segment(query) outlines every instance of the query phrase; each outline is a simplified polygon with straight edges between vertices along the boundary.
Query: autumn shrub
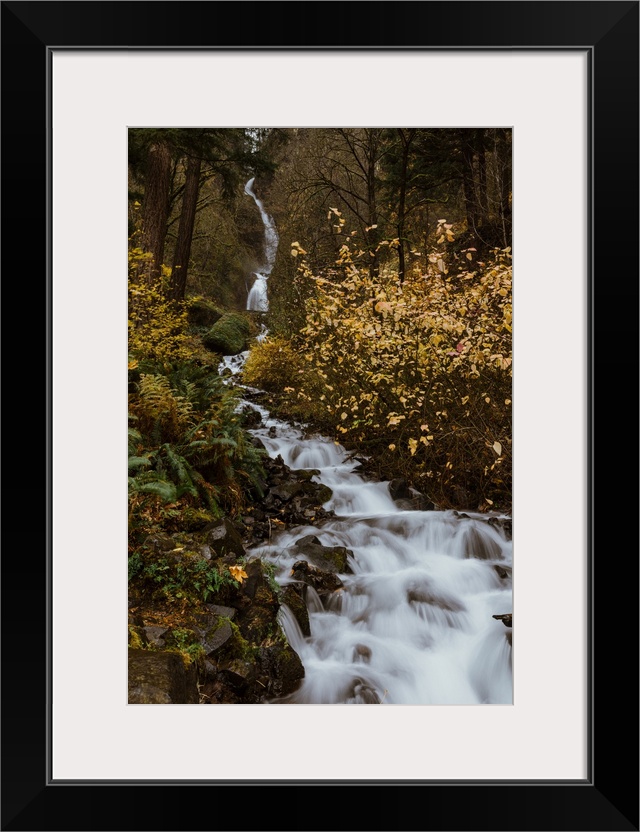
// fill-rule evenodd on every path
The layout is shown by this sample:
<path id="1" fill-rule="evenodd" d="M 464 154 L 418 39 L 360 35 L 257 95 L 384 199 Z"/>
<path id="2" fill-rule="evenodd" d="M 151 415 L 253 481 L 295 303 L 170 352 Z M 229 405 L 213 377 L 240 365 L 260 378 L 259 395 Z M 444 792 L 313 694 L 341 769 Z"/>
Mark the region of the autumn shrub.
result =
<path id="1" fill-rule="evenodd" d="M 191 339 L 188 330 L 188 301 L 178 302 L 169 300 L 165 293 L 170 272 L 169 268 L 163 266 L 160 274 L 156 274 L 152 268 L 153 260 L 152 255 L 135 244 L 135 235 L 131 242 L 128 253 L 129 271 L 128 294 L 128 345 L 130 355 L 138 359 L 148 359 L 164 361 L 189 358 L 192 350 Z"/>
<path id="2" fill-rule="evenodd" d="M 307 367 L 305 362 L 293 348 L 290 342 L 284 338 L 276 336 L 255 344 L 243 368 L 243 380 L 248 384 L 256 386 L 267 391 L 281 391 L 290 385 L 297 375 L 302 374 L 306 371 Z"/>
<path id="3" fill-rule="evenodd" d="M 313 392 L 318 421 L 330 425 L 344 443 L 375 448 L 381 467 L 404 472 L 439 505 L 477 508 L 509 504 L 511 483 L 511 289 L 512 273 L 510 249 L 494 250 L 490 259 L 477 261 L 474 249 L 445 254 L 444 248 L 429 253 L 427 271 L 406 272 L 404 282 L 388 267 L 373 275 L 358 259 L 359 251 L 345 244 L 334 267 L 323 274 L 312 274 L 302 259 L 297 278 L 314 286 L 306 305 L 306 323 L 289 349 L 302 355 L 308 367 L 296 396 L 309 397 L 311 392 L 303 387 L 305 378 L 320 382 L 323 390 Z M 451 226 L 442 220 L 438 244 L 449 242 L 454 236 Z M 393 249 L 398 240 L 385 242 Z"/>
<path id="4" fill-rule="evenodd" d="M 226 313 L 210 328 L 203 338 L 203 342 L 207 349 L 222 355 L 236 355 L 246 349 L 251 332 L 251 326 L 247 318 L 238 313 Z"/>
<path id="5" fill-rule="evenodd" d="M 314 378 L 314 370 L 285 336 L 278 335 L 266 339 L 252 347 L 242 372 L 242 379 L 247 384 L 269 392 L 280 393 L 279 410 L 282 416 L 301 420 L 314 419 L 319 425 L 323 411 L 316 406 L 324 388 L 320 376 Z"/>

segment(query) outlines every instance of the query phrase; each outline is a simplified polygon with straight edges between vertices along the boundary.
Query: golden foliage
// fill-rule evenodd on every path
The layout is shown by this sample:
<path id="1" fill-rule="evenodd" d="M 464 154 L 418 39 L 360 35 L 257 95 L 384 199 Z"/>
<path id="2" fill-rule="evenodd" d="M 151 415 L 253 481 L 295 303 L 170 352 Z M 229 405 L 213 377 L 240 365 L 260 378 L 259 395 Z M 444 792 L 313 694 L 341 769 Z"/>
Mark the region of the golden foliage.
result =
<path id="1" fill-rule="evenodd" d="M 477 262 L 472 249 L 453 255 L 445 250 L 430 251 L 427 270 L 407 272 L 403 282 L 388 268 L 373 276 L 358 252 L 344 244 L 340 250 L 335 269 L 317 275 L 310 271 L 300 251 L 297 279 L 307 284 L 306 323 L 293 345 L 268 340 L 261 346 L 266 371 L 274 372 L 274 383 L 285 381 L 297 396 L 314 399 L 314 415 L 320 422 L 332 424 L 337 436 L 354 443 L 384 441 L 384 450 L 406 460 L 418 476 L 440 481 L 440 493 L 445 483 L 452 487 L 474 479 L 480 484 L 478 503 L 490 488 L 506 495 L 510 478 L 511 442 L 512 272 L 510 249 L 495 250 L 491 262 Z M 303 355 L 308 368 L 296 386 L 293 356 Z M 442 220 L 440 243 L 454 241 L 452 226 Z M 275 357 L 284 356 L 277 374 L 269 366 Z M 305 380 L 314 380 L 316 391 L 305 388 Z M 380 243 L 397 248 L 397 239 Z"/>

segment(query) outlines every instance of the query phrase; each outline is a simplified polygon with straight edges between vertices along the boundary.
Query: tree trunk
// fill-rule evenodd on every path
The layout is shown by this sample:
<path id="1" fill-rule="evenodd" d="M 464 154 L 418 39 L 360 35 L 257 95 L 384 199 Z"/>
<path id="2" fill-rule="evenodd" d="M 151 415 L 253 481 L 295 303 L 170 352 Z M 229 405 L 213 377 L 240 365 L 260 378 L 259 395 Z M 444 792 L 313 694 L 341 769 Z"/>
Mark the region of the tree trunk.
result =
<path id="1" fill-rule="evenodd" d="M 461 131 L 462 173 L 463 189 L 468 230 L 475 235 L 477 226 L 477 207 L 473 173 L 473 148 L 468 138 L 468 131 Z"/>
<path id="2" fill-rule="evenodd" d="M 400 283 L 404 282 L 405 276 L 405 257 L 404 238 L 406 205 L 407 175 L 409 151 L 411 142 L 416 130 L 409 130 L 406 137 L 402 129 L 397 129 L 402 143 L 402 155 L 400 181 L 400 188 L 398 208 L 397 237 L 398 235 L 398 268 Z"/>
<path id="3" fill-rule="evenodd" d="M 508 140 L 510 131 L 504 129 L 500 129 L 497 135 L 497 146 L 499 170 L 499 201 L 500 217 L 503 229 L 505 247 L 511 244 L 511 208 L 509 199 L 511 191 L 511 172 L 512 168 L 511 145 Z"/>
<path id="4" fill-rule="evenodd" d="M 476 131 L 476 146 L 478 173 L 478 181 L 477 185 L 478 195 L 478 202 L 480 214 L 479 219 L 479 224 L 484 226 L 488 221 L 488 205 L 487 182 L 486 153 L 485 155 L 485 130 L 481 128 Z"/>
<path id="5" fill-rule="evenodd" d="M 143 247 L 153 255 L 152 267 L 148 278 L 159 276 L 163 264 L 164 248 L 169 210 L 169 195 L 171 171 L 171 154 L 168 144 L 164 142 L 158 142 L 150 147 L 148 155 L 143 211 Z"/>
<path id="6" fill-rule="evenodd" d="M 169 297 L 177 301 L 183 300 L 185 295 L 190 254 L 199 190 L 201 165 L 201 158 L 189 157 L 186 169 L 185 180 L 178 234 L 175 249 L 170 285 L 168 293 Z"/>

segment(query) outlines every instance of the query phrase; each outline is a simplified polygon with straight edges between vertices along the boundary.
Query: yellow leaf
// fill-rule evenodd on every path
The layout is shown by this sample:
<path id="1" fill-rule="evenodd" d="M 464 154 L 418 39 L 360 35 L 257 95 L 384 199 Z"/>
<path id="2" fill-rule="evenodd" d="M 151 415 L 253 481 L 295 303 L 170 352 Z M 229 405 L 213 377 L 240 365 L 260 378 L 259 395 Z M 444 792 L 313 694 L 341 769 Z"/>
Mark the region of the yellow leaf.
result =
<path id="1" fill-rule="evenodd" d="M 511 400 L 509 399 L 505 399 L 505 405 L 509 405 L 511 402 Z"/>
<path id="2" fill-rule="evenodd" d="M 393 451 L 394 450 L 396 449 L 396 445 L 393 443 L 391 444 L 389 444 L 388 448 Z"/>
<path id="3" fill-rule="evenodd" d="M 490 403 L 490 397 L 485 397 L 485 401 L 486 403 Z"/>
<path id="4" fill-rule="evenodd" d="M 485 498 L 485 502 L 490 505 L 493 505 L 493 501 L 487 498 Z"/>
<path id="5" fill-rule="evenodd" d="M 498 456 L 500 456 L 502 451 L 502 447 L 500 443 L 501 442 L 496 441 L 493 445 L 493 449 Z"/>
<path id="6" fill-rule="evenodd" d="M 466 259 L 470 261 L 472 260 L 472 254 L 468 252 L 466 255 Z"/>
<path id="7" fill-rule="evenodd" d="M 291 252 L 291 256 L 293 257 L 297 257 L 298 255 L 298 253 L 297 249 L 292 249 Z"/>
<path id="8" fill-rule="evenodd" d="M 348 414 L 345 412 L 344 411 L 341 415 L 341 418 L 343 421 L 348 418 Z"/>
<path id="9" fill-rule="evenodd" d="M 463 397 L 461 401 L 461 402 L 463 405 L 467 403 L 469 399 L 469 398 L 468 394 L 467 396 Z"/>
<path id="10" fill-rule="evenodd" d="M 416 453 L 418 443 L 416 439 L 408 439 L 408 445 L 412 456 Z"/>
<path id="11" fill-rule="evenodd" d="M 233 578 L 240 583 L 242 583 L 244 579 L 248 578 L 248 575 L 241 566 L 236 565 L 228 567 Z"/>

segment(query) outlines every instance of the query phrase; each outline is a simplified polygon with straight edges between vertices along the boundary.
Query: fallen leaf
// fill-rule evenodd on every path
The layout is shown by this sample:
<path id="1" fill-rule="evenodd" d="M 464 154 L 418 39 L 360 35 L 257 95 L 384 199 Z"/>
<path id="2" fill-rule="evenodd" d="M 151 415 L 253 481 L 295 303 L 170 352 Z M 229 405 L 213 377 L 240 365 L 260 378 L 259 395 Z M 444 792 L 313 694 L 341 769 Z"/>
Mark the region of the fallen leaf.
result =
<path id="1" fill-rule="evenodd" d="M 242 583 L 244 579 L 248 578 L 248 575 L 241 566 L 234 565 L 229 567 L 229 570 L 233 578 L 240 583 Z"/>

